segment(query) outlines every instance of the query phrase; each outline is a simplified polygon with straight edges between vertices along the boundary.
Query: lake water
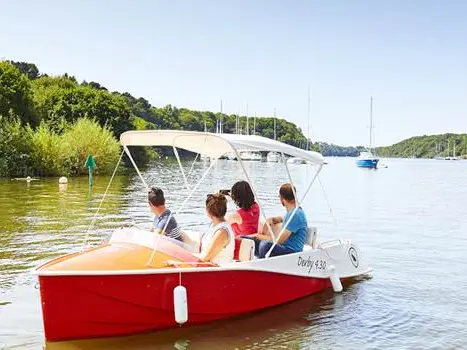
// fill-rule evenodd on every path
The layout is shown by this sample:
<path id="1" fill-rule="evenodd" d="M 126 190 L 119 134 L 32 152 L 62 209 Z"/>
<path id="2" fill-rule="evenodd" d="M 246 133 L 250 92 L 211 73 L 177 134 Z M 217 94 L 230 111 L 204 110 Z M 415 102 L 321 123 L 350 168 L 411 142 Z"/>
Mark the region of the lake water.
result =
<path id="1" fill-rule="evenodd" d="M 330 159 L 319 177 L 324 189 L 317 182 L 304 204 L 309 220 L 319 228 L 319 239 L 350 238 L 358 244 L 374 270 L 373 277 L 346 286 L 343 293 L 335 294 L 330 291 L 249 316 L 204 326 L 121 338 L 53 343 L 44 343 L 39 297 L 36 279 L 29 273 L 33 267 L 50 258 L 82 247 L 88 227 L 106 188 L 109 177 L 96 177 L 93 192 L 88 191 L 87 178 L 72 178 L 66 188 L 59 188 L 57 178 L 30 182 L 0 180 L 0 348 L 37 349 L 247 349 L 374 349 L 387 348 L 410 349 L 457 349 L 467 347 L 467 161 L 456 162 L 427 160 L 386 160 L 388 168 L 373 170 L 356 168 L 353 159 Z M 114 228 L 130 222 L 149 227 L 150 221 L 145 191 L 137 176 L 118 176 L 111 186 L 90 236 L 91 242 L 96 243 L 108 236 Z M 219 161 L 177 219 L 184 227 L 207 228 L 207 220 L 204 213 L 205 194 L 229 186 L 243 176 L 236 162 Z M 259 198 L 268 214 L 280 214 L 282 210 L 277 195 L 278 186 L 287 180 L 286 171 L 277 164 L 249 163 L 248 168 L 257 187 Z M 169 206 L 176 208 L 186 193 L 176 164 L 156 165 L 142 174 L 150 184 L 162 186 L 166 190 Z M 294 166 L 292 175 L 298 191 L 303 193 L 306 181 L 313 173 L 305 166 Z M 193 168 L 189 181 L 193 182 L 208 165 L 199 162 Z"/>

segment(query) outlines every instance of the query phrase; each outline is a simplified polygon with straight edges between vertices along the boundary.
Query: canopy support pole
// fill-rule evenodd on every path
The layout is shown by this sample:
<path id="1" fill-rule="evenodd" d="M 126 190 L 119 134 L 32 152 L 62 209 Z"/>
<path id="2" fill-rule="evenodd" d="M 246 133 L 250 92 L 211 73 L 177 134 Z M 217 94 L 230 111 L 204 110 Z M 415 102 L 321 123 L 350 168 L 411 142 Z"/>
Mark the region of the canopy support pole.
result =
<path id="1" fill-rule="evenodd" d="M 290 223 L 293 218 L 299 207 L 298 204 L 293 211 L 290 217 L 285 224 L 282 225 L 282 228 L 279 234 L 277 239 L 273 244 L 265 256 L 265 258 L 268 258 L 285 230 L 285 229 L 289 223 Z M 324 165 L 320 165 L 315 174 L 304 194 L 301 201 L 303 201 L 306 197 L 313 184 L 317 178 L 323 166 Z M 293 188 L 293 183 L 292 186 Z"/>
<path id="2" fill-rule="evenodd" d="M 184 182 L 187 189 L 188 191 L 189 189 L 189 185 L 181 162 L 178 151 L 175 145 L 173 145 L 173 150 L 177 160 L 179 167 L 181 171 Z"/>
<path id="3" fill-rule="evenodd" d="M 137 172 L 138 175 L 146 188 L 147 191 L 149 191 L 149 187 L 143 177 L 139 170 L 127 146 L 125 144 L 123 147 L 125 152 L 129 158 L 132 164 Z"/>
<path id="4" fill-rule="evenodd" d="M 300 205 L 300 201 L 299 203 L 298 200 L 296 193 L 296 190 L 294 185 L 293 182 L 289 169 L 287 165 L 287 162 L 285 156 L 283 152 L 281 152 L 282 159 L 285 166 L 286 170 L 289 180 L 290 184 L 292 185 L 292 189 L 294 197 L 297 203 L 297 207 L 298 206 Z"/>

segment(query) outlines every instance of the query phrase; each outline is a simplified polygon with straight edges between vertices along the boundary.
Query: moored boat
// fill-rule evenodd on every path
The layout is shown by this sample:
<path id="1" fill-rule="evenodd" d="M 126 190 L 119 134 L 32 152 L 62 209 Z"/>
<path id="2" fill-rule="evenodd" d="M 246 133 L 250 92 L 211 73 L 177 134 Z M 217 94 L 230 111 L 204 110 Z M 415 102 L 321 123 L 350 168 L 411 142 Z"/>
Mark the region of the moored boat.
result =
<path id="1" fill-rule="evenodd" d="M 279 153 L 275 152 L 269 152 L 267 155 L 267 159 L 266 157 L 267 162 L 279 162 L 281 157 Z"/>
<path id="2" fill-rule="evenodd" d="M 376 169 L 378 165 L 379 161 L 378 157 L 373 155 L 372 150 L 372 140 L 373 118 L 373 97 L 371 97 L 370 106 L 370 121 L 369 142 L 369 146 L 367 150 L 363 152 L 361 152 L 359 156 L 356 160 L 356 164 L 358 167 L 367 168 L 371 168 Z"/>
<path id="3" fill-rule="evenodd" d="M 369 168 L 373 168 L 376 169 L 378 165 L 379 161 L 379 158 L 375 156 L 370 152 L 369 151 L 367 152 L 361 152 L 359 157 L 358 157 L 356 161 L 356 165 L 359 167 Z"/>

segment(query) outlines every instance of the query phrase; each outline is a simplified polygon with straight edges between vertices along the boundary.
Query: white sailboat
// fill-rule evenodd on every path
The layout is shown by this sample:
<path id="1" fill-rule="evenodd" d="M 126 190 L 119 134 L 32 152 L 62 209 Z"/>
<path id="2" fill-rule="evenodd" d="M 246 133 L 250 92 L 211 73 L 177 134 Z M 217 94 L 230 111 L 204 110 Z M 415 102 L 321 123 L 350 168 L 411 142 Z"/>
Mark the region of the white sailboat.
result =
<path id="1" fill-rule="evenodd" d="M 454 141 L 453 150 L 453 156 L 449 156 L 449 153 L 450 145 L 448 140 L 448 146 L 447 153 L 448 155 L 443 159 L 446 160 L 460 160 L 461 158 L 457 156 L 456 155 L 456 145 Z"/>
<path id="2" fill-rule="evenodd" d="M 217 119 L 216 124 L 216 134 L 222 134 L 223 132 L 223 119 L 222 115 L 223 111 L 223 102 L 221 99 L 220 110 L 220 114 L 221 114 L 219 119 Z M 200 157 L 201 160 L 206 161 L 213 161 L 217 159 L 210 157 L 209 157 L 203 154 L 201 154 Z M 205 123 L 204 121 L 204 132 L 207 133 L 206 121 Z M 224 157 L 221 157 L 218 159 L 227 158 L 225 155 Z"/>
<path id="3" fill-rule="evenodd" d="M 441 148 L 439 143 L 436 143 L 435 151 L 435 155 L 434 159 L 438 160 L 442 160 L 444 159 L 441 155 Z"/>
<path id="4" fill-rule="evenodd" d="M 309 151 L 309 143 L 310 123 L 310 106 L 311 102 L 310 93 L 310 88 L 308 85 L 308 102 L 307 117 L 308 121 L 307 132 L 307 137 L 306 150 Z M 305 160 L 300 158 L 294 157 L 287 159 L 288 164 L 307 164 L 309 163 Z"/>
<path id="5" fill-rule="evenodd" d="M 279 162 L 280 158 L 280 154 L 276 152 L 269 152 L 267 155 L 267 162 Z M 274 140 L 276 140 L 276 109 L 274 109 Z"/>
<path id="6" fill-rule="evenodd" d="M 250 150 L 243 150 L 238 153 L 242 161 L 261 161 L 262 159 L 261 153 L 256 151 Z M 249 135 L 249 120 L 248 109 L 248 105 L 247 103 L 246 130 L 246 135 Z"/>
<path id="7" fill-rule="evenodd" d="M 379 161 L 379 158 L 373 155 L 372 152 L 372 134 L 373 124 L 372 120 L 373 116 L 373 97 L 371 97 L 370 104 L 370 129 L 369 146 L 367 150 L 363 152 L 362 151 L 356 161 L 356 165 L 359 167 L 376 169 Z"/>

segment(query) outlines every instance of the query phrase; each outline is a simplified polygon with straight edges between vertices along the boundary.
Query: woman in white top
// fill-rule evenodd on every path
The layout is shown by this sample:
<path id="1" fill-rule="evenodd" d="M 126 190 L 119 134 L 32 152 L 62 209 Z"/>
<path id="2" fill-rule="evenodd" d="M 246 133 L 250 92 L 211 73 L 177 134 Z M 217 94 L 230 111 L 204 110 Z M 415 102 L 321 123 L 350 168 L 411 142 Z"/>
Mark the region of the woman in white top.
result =
<path id="1" fill-rule="evenodd" d="M 233 232 L 230 226 L 225 220 L 225 216 L 227 209 L 227 199 L 223 194 L 217 193 L 208 195 L 206 201 L 206 213 L 212 223 L 210 231 L 204 234 L 201 240 L 201 249 L 200 260 L 207 262 L 212 262 L 216 264 L 220 264 L 232 262 L 234 257 L 235 240 Z"/>

